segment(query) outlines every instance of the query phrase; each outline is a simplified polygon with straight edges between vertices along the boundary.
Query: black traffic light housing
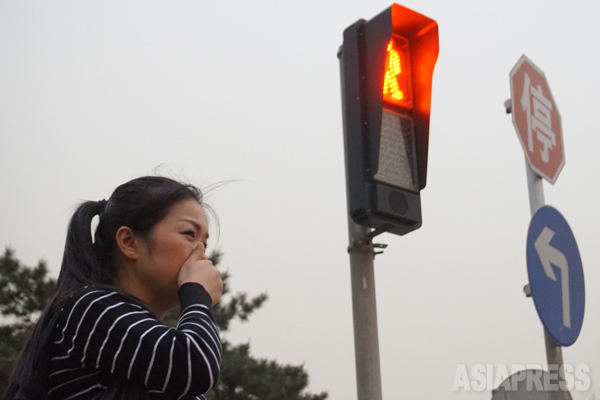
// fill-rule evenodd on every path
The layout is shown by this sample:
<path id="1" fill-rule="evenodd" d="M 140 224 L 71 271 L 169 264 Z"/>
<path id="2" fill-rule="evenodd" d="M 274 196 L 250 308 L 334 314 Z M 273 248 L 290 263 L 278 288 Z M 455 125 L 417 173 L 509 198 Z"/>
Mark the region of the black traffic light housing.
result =
<path id="1" fill-rule="evenodd" d="M 420 191 L 425 187 L 426 181 L 432 76 L 439 50 L 437 22 L 429 18 L 397 4 L 393 5 L 369 21 L 359 20 L 345 30 L 343 45 L 339 54 L 341 65 L 347 188 L 349 214 L 356 223 L 373 228 L 380 232 L 387 232 L 402 235 L 419 228 L 422 222 L 421 214 Z M 397 90 L 398 96 L 390 98 L 390 90 Z M 384 86 L 388 93 L 384 99 Z"/>

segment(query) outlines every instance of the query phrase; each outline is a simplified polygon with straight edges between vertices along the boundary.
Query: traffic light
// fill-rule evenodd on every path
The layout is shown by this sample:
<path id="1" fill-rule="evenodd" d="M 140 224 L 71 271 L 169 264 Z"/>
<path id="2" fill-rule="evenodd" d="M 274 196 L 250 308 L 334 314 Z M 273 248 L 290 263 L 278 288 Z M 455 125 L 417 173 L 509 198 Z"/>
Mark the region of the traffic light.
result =
<path id="1" fill-rule="evenodd" d="M 426 184 L 430 107 L 431 99 L 432 75 L 439 51 L 437 23 L 432 19 L 397 4 L 393 5 L 369 21 L 359 20 L 345 30 L 343 44 L 339 55 L 341 67 L 348 205 L 350 216 L 358 224 L 374 228 L 379 232 L 384 231 L 402 235 L 419 228 L 422 222 L 421 214 L 420 191 Z"/>

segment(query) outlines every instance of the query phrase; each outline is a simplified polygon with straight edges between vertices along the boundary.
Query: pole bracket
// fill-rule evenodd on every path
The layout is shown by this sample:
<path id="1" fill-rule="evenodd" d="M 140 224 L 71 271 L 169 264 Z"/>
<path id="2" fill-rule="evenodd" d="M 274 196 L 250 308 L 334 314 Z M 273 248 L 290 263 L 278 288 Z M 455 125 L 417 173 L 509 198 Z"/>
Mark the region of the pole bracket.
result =
<path id="1" fill-rule="evenodd" d="M 377 249 L 383 249 L 380 251 L 374 251 L 374 257 L 379 254 L 383 254 L 384 251 L 383 250 L 389 246 L 387 244 L 375 243 L 374 242 L 373 247 Z"/>
<path id="2" fill-rule="evenodd" d="M 361 238 L 354 241 L 352 243 L 346 250 L 350 253 L 353 251 L 367 252 L 372 253 L 374 257 L 379 254 L 383 254 L 383 250 L 389 246 L 387 244 L 377 243 L 372 243 L 372 239 L 374 235 L 367 234 Z M 381 251 L 375 251 L 375 249 L 381 249 Z"/>

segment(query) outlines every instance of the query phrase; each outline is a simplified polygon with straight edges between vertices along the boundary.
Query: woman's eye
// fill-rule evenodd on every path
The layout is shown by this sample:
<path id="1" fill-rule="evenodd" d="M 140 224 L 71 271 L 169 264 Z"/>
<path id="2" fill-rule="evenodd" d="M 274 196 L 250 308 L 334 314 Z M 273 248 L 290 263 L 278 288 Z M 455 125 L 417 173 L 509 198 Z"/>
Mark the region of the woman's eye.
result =
<path id="1" fill-rule="evenodd" d="M 192 237 L 193 239 L 195 236 L 195 232 L 191 231 L 187 231 L 183 233 L 186 235 L 188 235 Z"/>

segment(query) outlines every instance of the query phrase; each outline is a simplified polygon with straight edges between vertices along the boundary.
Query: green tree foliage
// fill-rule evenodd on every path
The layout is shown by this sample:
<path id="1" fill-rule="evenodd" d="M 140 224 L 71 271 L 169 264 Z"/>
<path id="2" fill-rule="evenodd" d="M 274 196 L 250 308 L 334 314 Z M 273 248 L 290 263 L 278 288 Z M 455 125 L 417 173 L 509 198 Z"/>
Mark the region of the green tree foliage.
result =
<path id="1" fill-rule="evenodd" d="M 282 399 L 289 400 L 323 400 L 327 398 L 326 391 L 318 395 L 306 394 L 301 394 L 308 383 L 308 376 L 302 366 L 281 365 L 276 362 L 263 359 L 255 359 L 249 355 L 249 344 L 244 344 L 232 346 L 226 340 L 223 344 L 223 354 L 224 360 L 218 385 L 208 395 L 210 400 L 278 400 Z"/>
<path id="2" fill-rule="evenodd" d="M 25 343 L 41 310 L 47 305 L 56 285 L 56 281 L 47 276 L 48 271 L 45 262 L 40 261 L 34 269 L 23 265 L 15 258 L 13 250 L 7 248 L 0 260 L 0 312 L 5 321 L 0 327 L 0 396 L 6 390 L 7 382 L 17 357 Z M 219 384 L 208 393 L 209 400 L 323 400 L 327 398 L 327 392 L 316 395 L 302 393 L 308 384 L 308 375 L 302 366 L 281 365 L 273 361 L 253 358 L 250 354 L 249 344 L 232 345 L 222 336 L 223 356 Z M 249 299 L 246 293 L 229 294 L 229 272 L 222 272 L 222 278 L 224 283 L 223 298 L 213 309 L 216 321 L 222 333 L 227 332 L 231 321 L 237 318 L 244 321 L 268 299 L 265 293 Z M 164 323 L 175 327 L 179 310 L 174 310 L 166 316 Z M 216 251 L 209 257 L 215 266 L 219 264 L 223 253 Z"/>
<path id="3" fill-rule="evenodd" d="M 15 257 L 13 249 L 6 248 L 4 253 L 0 258 L 0 313 L 8 323 L 0 324 L 0 394 L 5 392 L 10 374 L 21 350 L 24 346 L 28 337 L 32 330 L 35 321 L 40 312 L 49 301 L 56 285 L 56 280 L 47 277 L 48 270 L 44 261 L 40 261 L 36 267 L 30 268 L 22 265 Z"/>

